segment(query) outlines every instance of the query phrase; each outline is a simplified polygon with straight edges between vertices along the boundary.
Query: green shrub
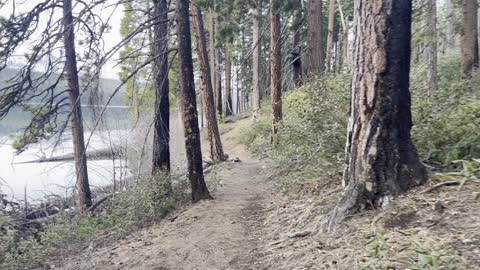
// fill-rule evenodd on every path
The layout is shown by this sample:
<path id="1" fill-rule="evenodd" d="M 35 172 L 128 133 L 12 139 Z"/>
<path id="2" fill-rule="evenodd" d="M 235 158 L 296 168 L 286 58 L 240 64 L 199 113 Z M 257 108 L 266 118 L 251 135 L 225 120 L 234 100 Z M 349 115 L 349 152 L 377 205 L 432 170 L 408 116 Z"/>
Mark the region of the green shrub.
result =
<path id="1" fill-rule="evenodd" d="M 0 212 L 0 268 L 5 269 L 13 269 L 13 260 L 11 251 L 15 249 L 15 231 L 11 225 L 9 218 Z"/>
<path id="2" fill-rule="evenodd" d="M 285 96 L 284 101 L 284 118 L 280 133 L 277 137 L 274 145 L 275 153 L 281 158 L 291 157 L 295 156 L 304 161 L 311 162 L 315 164 L 322 164 L 322 170 L 337 172 L 341 167 L 345 145 L 350 91 L 350 76 L 347 74 L 331 75 L 307 84 Z"/>
<path id="3" fill-rule="evenodd" d="M 425 66 L 418 66 L 413 69 L 411 82 L 413 119 L 415 125 L 412 131 L 412 136 L 422 159 L 426 162 L 444 167 L 458 167 L 451 162 L 460 159 L 468 159 L 480 157 L 480 75 L 476 75 L 469 79 L 462 79 L 459 72 L 460 65 L 459 57 L 448 55 L 441 58 L 439 69 L 439 88 L 434 98 L 427 96 L 428 87 L 425 83 Z"/>
<path id="4" fill-rule="evenodd" d="M 343 156 L 346 132 L 348 105 L 350 89 L 350 76 L 346 74 L 336 74 L 309 83 L 285 95 L 283 99 L 283 120 L 278 134 L 271 145 L 271 129 L 270 104 L 264 104 L 259 121 L 244 128 L 244 132 L 241 141 L 255 152 L 266 152 L 274 159 L 280 162 L 295 160 L 302 166 L 303 175 L 309 178 L 317 178 L 320 174 L 327 175 L 338 174 L 342 168 L 341 164 Z"/>
<path id="5" fill-rule="evenodd" d="M 155 176 L 141 180 L 125 192 L 115 195 L 111 202 L 111 207 L 108 209 L 109 213 L 101 221 L 104 227 L 121 235 L 138 226 L 142 226 L 161 219 L 170 211 L 174 209 L 175 203 L 174 195 L 172 190 L 170 177 L 162 174 L 158 174 Z"/>
<path id="6" fill-rule="evenodd" d="M 269 105 L 263 106 L 262 115 L 259 122 L 246 127 L 241 141 L 255 152 L 266 152 L 277 161 L 293 159 L 303 166 L 302 171 L 313 170 L 312 179 L 317 175 L 337 175 L 341 173 L 342 167 L 348 118 L 351 78 L 349 73 L 328 75 L 289 92 L 283 97 L 283 106 L 284 118 L 278 135 L 271 145 L 271 113 Z M 440 168 L 457 169 L 459 164 L 453 163 L 453 160 L 479 158 L 480 152 L 480 74 L 476 74 L 470 80 L 463 79 L 460 72 L 461 62 L 458 54 L 448 54 L 440 57 L 438 74 L 439 88 L 434 98 L 428 96 L 427 66 L 420 64 L 412 67 L 410 88 L 412 99 L 412 112 L 414 125 L 412 131 L 413 140 L 423 161 Z"/>
<path id="7" fill-rule="evenodd" d="M 248 147 L 253 153 L 259 154 L 269 152 L 270 148 L 271 133 L 272 129 L 271 122 L 271 104 L 268 102 L 262 102 L 261 112 L 257 122 L 251 123 L 245 122 L 241 128 L 242 134 L 240 138 L 240 142 Z"/>
<path id="8" fill-rule="evenodd" d="M 117 194 L 103 210 L 95 216 L 91 215 L 84 217 L 66 217 L 44 226 L 36 239 L 30 239 L 22 240 L 17 236 L 18 232 L 13 227 L 8 218 L 0 213 L 0 270 L 34 269 L 46 267 L 49 262 L 63 259 L 67 256 L 80 252 L 89 246 L 105 243 L 105 241 L 121 238 L 136 228 L 141 227 L 164 218 L 166 214 L 174 208 L 175 202 L 169 176 L 158 174 L 158 175 L 141 180 L 122 192 Z"/>

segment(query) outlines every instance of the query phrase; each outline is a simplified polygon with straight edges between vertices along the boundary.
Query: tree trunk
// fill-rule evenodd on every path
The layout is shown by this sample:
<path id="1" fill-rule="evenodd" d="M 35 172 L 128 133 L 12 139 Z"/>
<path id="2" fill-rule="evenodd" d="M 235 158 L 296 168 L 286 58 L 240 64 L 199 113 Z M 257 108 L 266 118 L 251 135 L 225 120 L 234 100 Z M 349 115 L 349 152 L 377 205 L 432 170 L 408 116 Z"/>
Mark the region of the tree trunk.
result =
<path id="1" fill-rule="evenodd" d="M 237 98 L 236 105 L 236 114 L 240 114 L 243 108 L 241 106 L 241 96 L 242 96 L 240 88 L 240 79 L 239 81 L 237 76 L 236 85 L 237 83 L 236 90 L 236 100 Z"/>
<path id="2" fill-rule="evenodd" d="M 430 37 L 428 47 L 428 53 L 429 67 L 428 71 L 429 89 L 428 96 L 434 96 L 438 89 L 437 70 L 437 56 L 438 52 L 437 43 L 437 13 L 436 0 L 429 0 L 428 11 L 428 17 L 429 35 Z"/>
<path id="3" fill-rule="evenodd" d="M 261 48 L 260 25 L 261 16 L 260 13 L 260 7 L 258 1 L 253 11 L 253 25 L 252 29 L 253 41 L 252 56 L 253 64 L 252 62 L 253 76 L 252 80 L 253 86 L 252 96 L 253 104 L 253 115 L 254 121 L 258 121 L 259 115 L 260 115 L 262 94 L 261 92 L 260 77 L 260 60 Z"/>
<path id="4" fill-rule="evenodd" d="M 307 23 L 307 32 L 308 38 L 307 42 L 308 50 L 308 63 L 307 76 L 311 77 L 318 76 L 321 74 L 324 68 L 324 60 L 322 48 L 322 0 L 308 0 Z"/>
<path id="5" fill-rule="evenodd" d="M 192 23 L 195 34 L 196 42 L 197 46 L 196 49 L 198 57 L 198 60 L 201 71 L 201 80 L 202 82 L 201 93 L 207 122 L 208 138 L 210 145 L 210 153 L 212 161 L 216 162 L 220 161 L 224 161 L 227 159 L 224 153 L 218 128 L 214 102 L 212 81 L 210 77 L 211 73 L 206 45 L 205 33 L 201 11 L 197 6 L 191 3 L 190 5 L 192 14 Z"/>
<path id="6" fill-rule="evenodd" d="M 213 87 L 214 99 L 214 103 L 216 100 L 216 74 L 217 70 L 216 59 L 216 31 L 215 33 L 216 25 L 216 15 L 214 9 L 214 7 L 210 5 L 209 10 L 209 58 L 211 70 L 211 81 Z"/>
<path id="7" fill-rule="evenodd" d="M 419 160 L 410 136 L 410 131 L 412 127 L 409 86 L 410 47 L 411 37 L 411 0 L 393 0 L 371 1 L 356 1 L 354 5 L 356 32 L 351 105 L 351 114 L 349 122 L 346 151 L 346 169 L 344 173 L 344 182 L 345 190 L 342 197 L 333 211 L 328 224 L 328 229 L 333 230 L 338 223 L 363 208 L 382 204 L 382 200 L 386 202 L 385 197 L 402 193 L 414 186 L 424 183 L 427 177 L 425 169 Z"/>
<path id="8" fill-rule="evenodd" d="M 200 129 L 203 129 L 205 127 L 204 120 L 205 119 L 204 110 L 203 97 L 200 97 L 199 102 L 200 100 L 200 113 L 201 111 L 200 116 L 201 121 L 200 124 Z M 213 94 L 213 89 L 212 91 L 212 96 Z"/>
<path id="9" fill-rule="evenodd" d="M 272 138 L 277 134 L 282 117 L 281 87 L 281 36 L 280 15 L 278 10 L 271 7 L 271 89 L 272 111 L 273 115 L 272 120 Z M 273 4 L 276 0 L 272 0 Z"/>
<path id="10" fill-rule="evenodd" d="M 155 59 L 153 69 L 155 100 L 154 131 L 152 175 L 159 171 L 170 171 L 169 136 L 169 124 L 170 110 L 169 93 L 168 64 L 168 7 L 167 0 L 154 0 L 154 14 L 156 22 L 154 26 L 154 41 L 153 50 Z"/>
<path id="11" fill-rule="evenodd" d="M 220 49 L 216 49 L 216 57 L 215 62 L 216 60 L 215 83 L 216 85 L 214 90 L 215 92 L 216 102 L 216 107 L 217 113 L 221 120 L 223 113 L 223 108 L 222 87 L 222 72 L 220 63 L 220 59 L 221 53 Z"/>
<path id="12" fill-rule="evenodd" d="M 327 39 L 326 60 L 326 65 L 327 71 L 332 71 L 332 59 L 333 43 L 334 25 L 335 5 L 335 0 L 329 0 L 328 31 Z"/>
<path id="13" fill-rule="evenodd" d="M 336 70 L 337 72 L 340 71 L 343 65 L 343 60 L 344 62 L 343 55 L 343 49 L 344 51 L 343 44 L 343 34 L 339 32 L 337 32 L 337 42 L 335 58 L 336 58 Z"/>
<path id="14" fill-rule="evenodd" d="M 66 59 L 65 68 L 67 76 L 69 91 L 68 90 L 71 113 L 70 118 L 72 129 L 72 139 L 74 147 L 74 155 L 76 179 L 77 205 L 81 214 L 84 214 L 88 208 L 92 205 L 91 194 L 88 176 L 86 152 L 84 140 L 83 121 L 82 116 L 80 96 L 80 91 L 78 73 L 76 56 L 74 31 L 72 11 L 72 4 L 71 0 L 63 0 L 63 15 L 64 33 L 63 31 L 65 55 Z"/>
<path id="15" fill-rule="evenodd" d="M 229 116 L 233 115 L 232 98 L 232 92 L 231 71 L 231 62 L 230 49 L 228 43 L 225 47 L 225 116 Z"/>
<path id="16" fill-rule="evenodd" d="M 188 170 L 188 177 L 191 185 L 192 193 L 192 200 L 196 202 L 202 199 L 211 199 L 208 189 L 204 180 L 199 128 L 198 125 L 198 115 L 197 111 L 192 59 L 189 8 L 189 0 L 176 0 L 176 26 L 178 38 L 178 51 L 180 66 L 180 82 L 181 106 L 183 118 L 185 135 L 185 141 Z"/>
<path id="17" fill-rule="evenodd" d="M 343 66 L 347 66 L 347 68 L 350 64 L 349 57 L 349 22 L 348 17 L 344 17 L 343 9 L 340 0 L 337 0 L 338 7 L 342 24 L 343 34 L 343 47 L 342 45 L 343 51 Z"/>
<path id="18" fill-rule="evenodd" d="M 478 31 L 477 27 L 478 23 L 478 5 L 477 0 L 463 0 L 463 22 L 462 45 L 462 69 L 464 77 L 470 77 L 473 70 L 479 68 L 478 38 Z"/>
<path id="19" fill-rule="evenodd" d="M 446 16 L 447 16 L 446 21 L 447 24 L 446 29 L 446 39 L 447 47 L 451 49 L 455 47 L 455 29 L 454 22 L 456 21 L 453 4 L 452 0 L 446 0 L 445 2 Z"/>
<path id="20" fill-rule="evenodd" d="M 302 57 L 301 53 L 302 49 L 301 41 L 302 27 L 302 18 L 301 11 L 302 7 L 301 0 L 295 0 L 294 3 L 294 8 L 293 15 L 294 19 L 293 26 L 294 31 L 293 38 L 292 62 L 293 68 L 293 79 L 294 83 L 297 87 L 301 85 L 302 77 Z"/>

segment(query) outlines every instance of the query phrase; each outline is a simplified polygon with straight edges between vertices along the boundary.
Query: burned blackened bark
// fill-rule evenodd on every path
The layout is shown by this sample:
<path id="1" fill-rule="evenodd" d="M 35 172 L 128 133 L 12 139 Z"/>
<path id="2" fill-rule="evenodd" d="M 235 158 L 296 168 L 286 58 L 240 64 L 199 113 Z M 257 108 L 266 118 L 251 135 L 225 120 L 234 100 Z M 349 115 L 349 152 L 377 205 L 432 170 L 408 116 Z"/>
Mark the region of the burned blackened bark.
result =
<path id="1" fill-rule="evenodd" d="M 277 134 L 282 117 L 281 85 L 281 36 L 280 15 L 278 9 L 274 7 L 278 5 L 274 2 L 277 0 L 272 0 L 271 17 L 271 89 L 272 111 L 272 137 Z"/>
<path id="2" fill-rule="evenodd" d="M 210 199 L 211 197 L 204 180 L 201 146 L 200 143 L 200 136 L 198 124 L 198 116 L 196 102 L 196 96 L 194 84 L 194 79 L 192 59 L 191 38 L 190 28 L 189 7 L 189 0 L 176 0 L 176 25 L 178 40 L 178 51 L 180 66 L 180 84 L 181 104 L 184 126 L 186 151 L 188 170 L 188 177 L 191 185 L 192 193 L 192 200 L 195 202 L 204 199 Z"/>
<path id="3" fill-rule="evenodd" d="M 153 46 L 154 58 L 153 73 L 155 97 L 154 133 L 152 169 L 152 175 L 158 171 L 170 171 L 169 136 L 169 119 L 170 115 L 169 92 L 168 67 L 168 11 L 167 0 L 154 0 L 154 16 L 155 20 L 154 31 L 154 42 Z"/>
<path id="4" fill-rule="evenodd" d="M 412 127 L 409 86 L 409 76 L 411 29 L 411 13 L 412 9 L 410 0 L 385 0 L 379 1 L 362 0 L 354 2 L 356 31 L 351 106 L 351 114 L 349 122 L 346 151 L 346 169 L 344 173 L 345 190 L 328 223 L 330 231 L 338 223 L 362 208 L 381 204 L 385 197 L 401 193 L 426 181 L 426 172 L 418 157 L 410 136 L 410 131 Z"/>
<path id="5" fill-rule="evenodd" d="M 88 176 L 86 152 L 84 140 L 83 122 L 82 115 L 80 97 L 80 90 L 77 65 L 76 56 L 74 31 L 73 26 L 72 5 L 71 0 L 63 0 L 63 18 L 64 30 L 63 34 L 64 40 L 65 54 L 66 60 L 65 65 L 69 90 L 68 92 L 71 112 L 70 121 L 72 129 L 72 137 L 74 148 L 74 155 L 76 178 L 77 203 L 80 213 L 84 214 L 88 208 L 92 205 L 91 194 Z"/>
<path id="6" fill-rule="evenodd" d="M 328 25 L 327 43 L 326 56 L 326 65 L 327 71 L 331 71 L 332 69 L 332 61 L 333 41 L 334 24 L 335 4 L 335 0 L 329 0 L 329 4 Z"/>
<path id="7" fill-rule="evenodd" d="M 261 106 L 262 93 L 261 89 L 260 80 L 260 60 L 261 48 L 260 25 L 260 21 L 261 19 L 259 2 L 253 11 L 253 21 L 252 34 L 253 38 L 252 59 L 253 78 L 252 79 L 253 88 L 252 93 L 252 98 L 253 116 L 255 121 L 257 121 L 259 117 Z"/>
<path id="8" fill-rule="evenodd" d="M 470 77 L 473 70 L 479 68 L 478 35 L 478 28 L 477 30 L 478 22 L 478 5 L 477 0 L 463 0 L 463 22 L 462 45 L 461 44 L 462 52 L 462 69 L 464 77 Z"/>
<path id="9" fill-rule="evenodd" d="M 324 68 L 324 60 L 322 48 L 322 15 L 322 0 L 308 0 L 307 21 L 307 36 L 308 58 L 307 75 L 310 77 L 315 76 L 319 76 L 323 72 Z"/>
<path id="10" fill-rule="evenodd" d="M 294 31 L 293 38 L 292 62 L 293 70 L 293 80 L 296 86 L 300 86 L 302 79 L 302 54 L 301 56 L 302 50 L 301 40 L 302 28 L 302 5 L 301 0 L 296 0 L 292 3 L 294 4 L 293 18 L 293 27 Z"/>
<path id="11" fill-rule="evenodd" d="M 201 92 L 207 124 L 208 138 L 210 145 L 210 153 L 212 161 L 224 161 L 227 159 L 224 153 L 218 128 L 214 102 L 212 81 L 210 77 L 211 72 L 206 45 L 205 33 L 201 11 L 197 6 L 191 3 L 190 7 L 192 14 L 192 23 L 195 34 L 196 42 L 197 46 L 196 49 L 198 57 L 198 60 L 201 71 L 201 79 L 202 83 Z"/>
<path id="12" fill-rule="evenodd" d="M 233 115 L 232 96 L 232 91 L 231 72 L 231 63 L 230 48 L 228 48 L 228 43 L 225 47 L 225 116 L 229 116 Z"/>

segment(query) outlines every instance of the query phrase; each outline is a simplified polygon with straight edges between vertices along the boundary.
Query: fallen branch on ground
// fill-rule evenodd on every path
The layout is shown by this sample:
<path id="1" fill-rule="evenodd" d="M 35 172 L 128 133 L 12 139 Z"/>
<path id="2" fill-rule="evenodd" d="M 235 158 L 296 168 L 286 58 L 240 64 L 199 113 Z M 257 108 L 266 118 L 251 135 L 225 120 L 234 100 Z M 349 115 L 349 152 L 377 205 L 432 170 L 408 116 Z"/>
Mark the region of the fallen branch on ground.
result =
<path id="1" fill-rule="evenodd" d="M 421 192 L 422 194 L 431 192 L 436 190 L 444 186 L 454 186 L 459 185 L 462 183 L 459 181 L 445 181 L 430 187 L 425 190 Z"/>

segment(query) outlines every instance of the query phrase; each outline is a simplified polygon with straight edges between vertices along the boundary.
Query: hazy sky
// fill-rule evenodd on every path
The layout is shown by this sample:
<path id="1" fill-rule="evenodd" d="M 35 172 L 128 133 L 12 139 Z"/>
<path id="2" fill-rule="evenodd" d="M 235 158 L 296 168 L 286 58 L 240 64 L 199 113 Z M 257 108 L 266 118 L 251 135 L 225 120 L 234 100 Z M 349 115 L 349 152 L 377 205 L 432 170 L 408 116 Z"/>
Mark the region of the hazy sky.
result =
<path id="1" fill-rule="evenodd" d="M 101 7 L 98 7 L 95 11 L 104 21 L 110 17 L 109 24 L 111 28 L 109 32 L 104 35 L 105 49 L 107 52 L 122 39 L 119 33 L 121 19 L 123 15 L 123 5 L 115 5 L 119 0 L 106 0 L 105 4 Z M 29 11 L 43 0 L 6 0 L 7 4 L 0 9 L 0 16 L 9 17 L 12 13 L 13 9 L 13 5 L 15 2 L 15 14 L 17 14 Z M 117 56 L 116 54 L 104 67 L 102 71 L 102 77 L 113 78 L 117 78 L 119 69 L 115 65 L 115 59 Z M 26 44 L 19 49 L 15 54 L 21 56 L 26 53 L 33 44 L 34 40 L 29 40 Z M 74 14 L 81 6 L 75 0 L 71 1 L 74 6 Z M 54 14 L 55 17 L 61 18 L 61 8 L 58 9 L 58 14 Z M 41 22 L 46 20 L 47 14 L 45 14 L 44 18 L 41 18 Z M 37 31 L 33 37 L 38 36 L 41 32 Z M 93 0 L 86 0 L 87 4 Z M 41 29 L 45 28 L 44 26 L 38 28 Z M 75 8 L 76 4 L 78 8 Z"/>

